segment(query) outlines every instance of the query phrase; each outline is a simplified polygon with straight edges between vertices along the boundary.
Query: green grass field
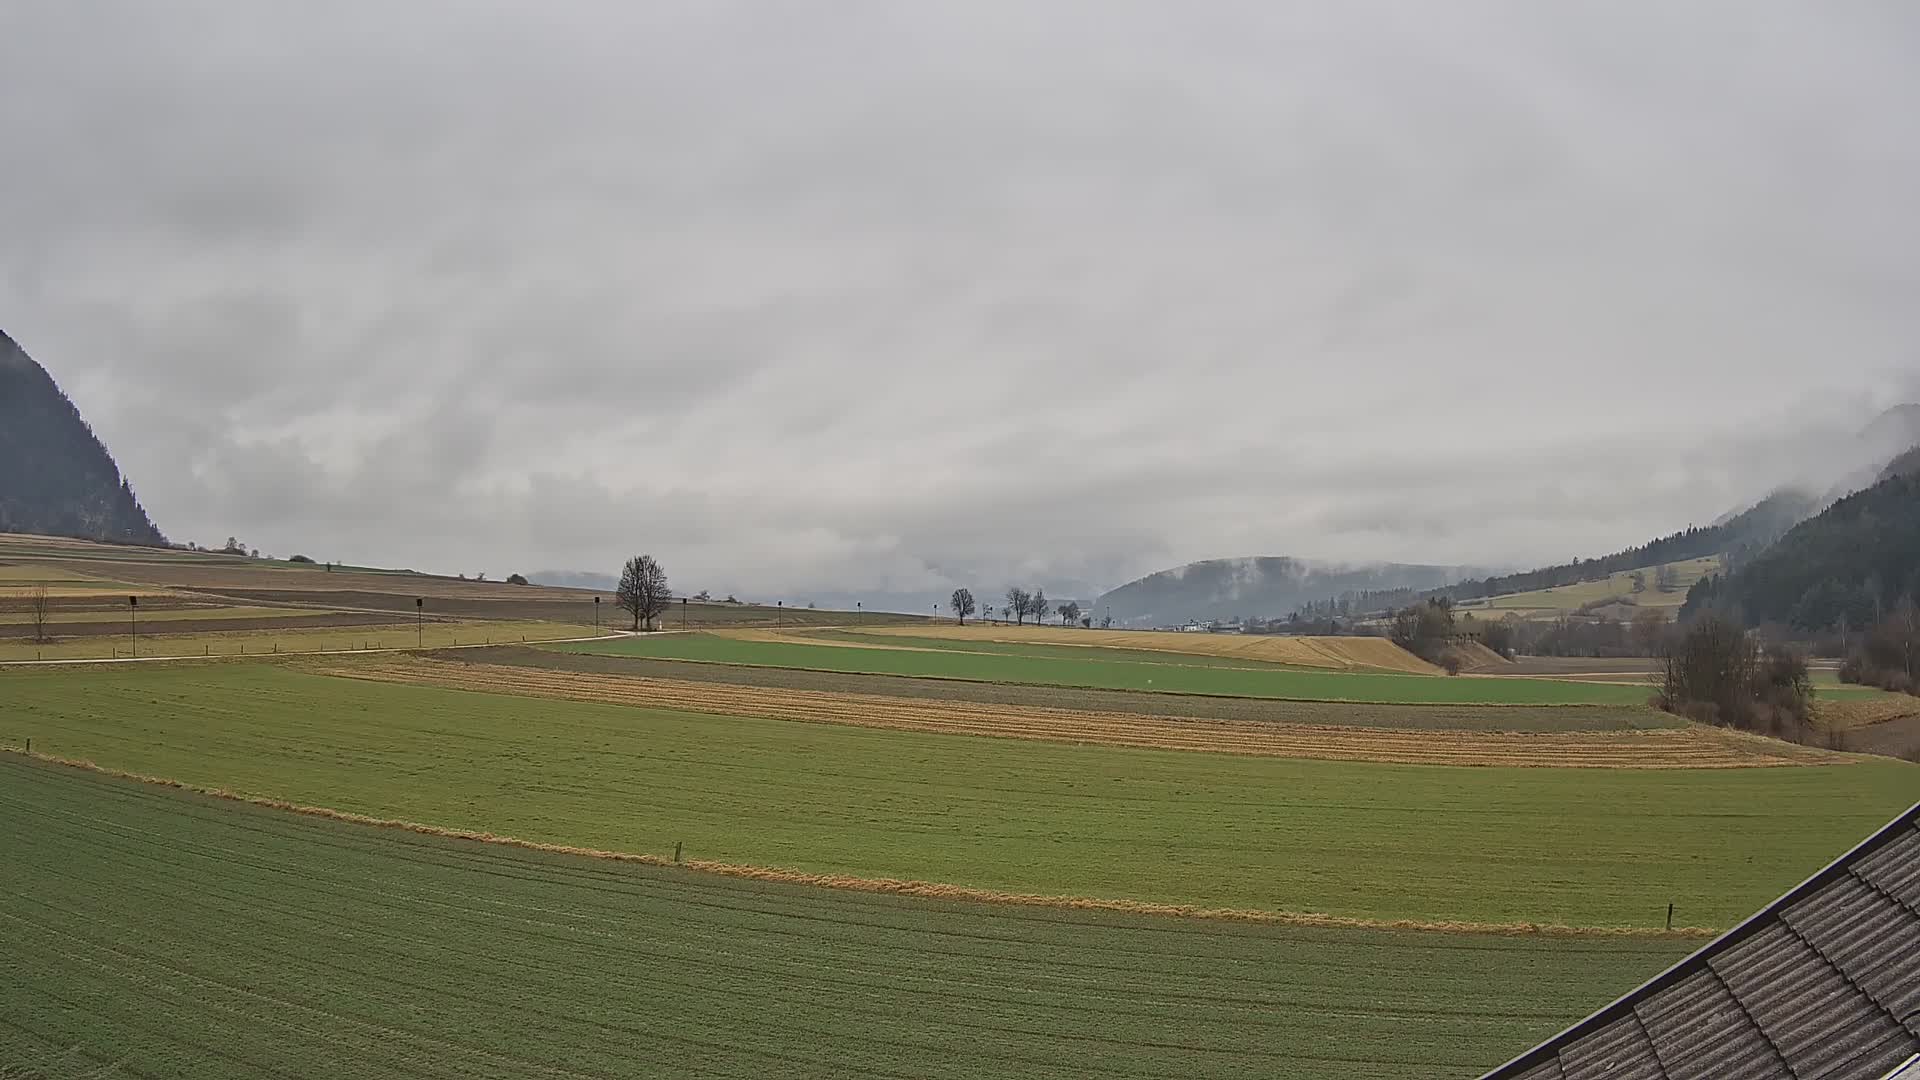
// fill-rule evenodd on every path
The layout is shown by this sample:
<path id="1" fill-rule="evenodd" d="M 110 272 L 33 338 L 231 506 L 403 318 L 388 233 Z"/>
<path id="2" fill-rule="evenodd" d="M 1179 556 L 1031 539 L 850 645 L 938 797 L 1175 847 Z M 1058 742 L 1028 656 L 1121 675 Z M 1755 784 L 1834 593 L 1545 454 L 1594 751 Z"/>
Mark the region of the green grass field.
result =
<path id="1" fill-rule="evenodd" d="M 1392 766 L 1082 746 L 697 715 L 346 680 L 255 664 L 215 664 L 0 675 L 0 741 L 145 774 L 366 814 L 612 850 L 667 853 L 683 840 L 691 857 L 871 877 L 917 878 L 1019 893 L 1065 894 L 1392 919 L 1658 926 L 1671 900 L 1681 925 L 1730 926 L 1920 796 L 1920 769 L 1885 759 L 1838 766 L 1686 771 L 1524 769 Z"/>
<path id="2" fill-rule="evenodd" d="M 1325 670 L 1268 662 L 1249 657 L 1214 656 L 1191 653 L 1175 653 L 1163 650 L 1118 648 L 1104 645 L 1093 646 L 1017 641 L 996 641 L 932 637 L 903 634 L 867 634 L 846 630 L 820 630 L 796 636 L 801 644 L 812 638 L 857 645 L 905 647 L 938 651 L 1080 661 L 1092 660 L 1266 671 L 1287 670 Z"/>
<path id="3" fill-rule="evenodd" d="M 7 944 L 6 978 L 0 978 L 0 1057 L 13 1077 L 748 1077 L 1037 1078 L 1474 1076 L 1660 969 L 1690 947 L 1682 942 L 1319 930 L 929 901 L 816 889 L 482 845 L 270 811 L 0 755 L 0 936 Z"/>
<path id="4" fill-rule="evenodd" d="M 760 666 L 1121 690 L 1311 700 L 1395 703 L 1472 704 L 1642 704 L 1648 696 L 1647 687 L 1530 679 L 1494 679 L 1318 671 L 1286 668 L 1214 667 L 1183 664 L 1181 656 L 1154 663 L 1108 659 L 939 651 L 888 650 L 738 639 L 698 633 L 673 634 L 556 646 L 560 649 L 605 655 L 638 656 Z"/>
<path id="5" fill-rule="evenodd" d="M 1686 722 L 1674 715 L 1641 706 L 1500 706 L 1355 703 L 1169 694 L 814 671 L 588 654 L 522 646 L 507 646 L 494 649 L 429 652 L 436 659 L 586 673 L 616 674 L 722 684 L 958 702 L 1010 704 L 1136 715 L 1193 717 L 1346 727 L 1523 732 L 1602 731 L 1684 727 Z"/>

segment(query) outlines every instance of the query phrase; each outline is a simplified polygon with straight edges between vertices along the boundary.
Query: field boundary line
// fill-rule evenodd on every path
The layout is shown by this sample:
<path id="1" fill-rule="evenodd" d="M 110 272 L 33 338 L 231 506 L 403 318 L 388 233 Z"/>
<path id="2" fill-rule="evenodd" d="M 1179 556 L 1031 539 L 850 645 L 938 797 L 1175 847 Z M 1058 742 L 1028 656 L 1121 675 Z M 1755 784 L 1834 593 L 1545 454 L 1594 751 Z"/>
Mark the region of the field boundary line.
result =
<path id="1" fill-rule="evenodd" d="M 423 823 L 377 817 L 204 786 L 102 766 L 94 762 L 0 746 L 2 755 L 273 810 L 351 824 L 532 851 L 660 867 L 673 867 L 733 878 L 937 900 L 1159 917 L 1331 929 L 1578 938 L 1704 939 L 1719 935 L 1718 928 L 1576 927 L 1556 924 L 1453 921 L 1382 920 L 1317 913 L 1218 908 L 1091 897 L 1010 893 L 961 885 L 905 879 L 868 878 L 694 859 L 675 861 L 665 856 L 546 843 L 486 832 L 446 828 Z"/>

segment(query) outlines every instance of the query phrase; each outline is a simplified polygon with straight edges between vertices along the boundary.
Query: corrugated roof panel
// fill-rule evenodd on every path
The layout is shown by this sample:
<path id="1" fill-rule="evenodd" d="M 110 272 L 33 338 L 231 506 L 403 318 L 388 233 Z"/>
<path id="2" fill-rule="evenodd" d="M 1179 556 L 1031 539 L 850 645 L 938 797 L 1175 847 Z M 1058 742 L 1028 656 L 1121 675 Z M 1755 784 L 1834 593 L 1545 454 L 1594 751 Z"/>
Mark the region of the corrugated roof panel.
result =
<path id="1" fill-rule="evenodd" d="M 1806 938 L 1831 963 L 1846 972 L 1849 979 L 1886 1010 L 1901 1018 L 1920 1010 L 1920 949 L 1888 948 L 1913 930 L 1916 914 L 1854 875 L 1839 879 L 1804 902 L 1792 906 L 1782 913 L 1782 920 Z M 1920 1017 L 1908 1025 L 1912 1031 Z"/>
<path id="2" fill-rule="evenodd" d="M 1920 907 L 1920 830 L 1907 828 L 1903 835 L 1862 859 L 1854 866 L 1854 872 L 1908 905 Z"/>
<path id="3" fill-rule="evenodd" d="M 1565 1080 L 1565 1075 L 1559 1064 L 1557 1057 L 1547 1060 L 1521 1074 L 1517 1075 L 1513 1080 Z"/>
<path id="4" fill-rule="evenodd" d="M 1920 1050 L 1920 805 L 1915 806 L 1746 922 L 1569 1030 L 1486 1075 L 1491 1080 L 1886 1080 Z"/>
<path id="5" fill-rule="evenodd" d="M 1629 1015 L 1560 1052 L 1560 1065 L 1566 1080 L 1667 1080 L 1647 1036 L 1636 1017 Z"/>
<path id="6" fill-rule="evenodd" d="M 1718 972 L 1767 1038 L 1777 1047 L 1797 1077 L 1834 1075 L 1835 1066 L 1852 1060 L 1895 1035 L 1907 1035 L 1886 1012 L 1852 985 L 1785 924 L 1773 922 L 1711 961 L 1710 966 Z"/>
<path id="7" fill-rule="evenodd" d="M 1723 983 L 1710 971 L 1699 971 L 1636 1008 L 1670 1080 L 1795 1080 L 1777 1053 Z"/>
<path id="8" fill-rule="evenodd" d="M 1851 1080 L 1855 1078 L 1880 1078 L 1891 1070 L 1897 1069 L 1920 1047 L 1909 1033 L 1894 1032 L 1882 1043 L 1864 1050 L 1853 1058 L 1836 1064 L 1830 1071 L 1814 1075 L 1810 1080 Z"/>

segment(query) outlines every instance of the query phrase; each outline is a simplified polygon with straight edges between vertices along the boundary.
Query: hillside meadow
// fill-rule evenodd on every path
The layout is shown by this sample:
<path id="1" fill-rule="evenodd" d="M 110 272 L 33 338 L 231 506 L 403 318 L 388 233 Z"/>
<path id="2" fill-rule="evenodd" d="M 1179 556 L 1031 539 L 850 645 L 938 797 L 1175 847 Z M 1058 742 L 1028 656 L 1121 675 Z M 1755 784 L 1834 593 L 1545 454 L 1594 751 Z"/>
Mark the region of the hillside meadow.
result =
<path id="1" fill-rule="evenodd" d="M 701 714 L 375 683 L 235 662 L 1 675 L 0 742 L 141 774 L 369 815 L 617 851 L 667 853 L 683 843 L 690 857 L 858 877 L 923 879 L 1011 893 L 1120 898 L 1170 904 L 1444 922 L 1658 927 L 1671 901 L 1683 926 L 1729 926 L 1911 803 L 1920 789 L 1920 771 L 1900 761 L 1842 758 L 1847 764 L 1699 770 L 1505 768 L 1385 765 L 1061 744 Z"/>
<path id="2" fill-rule="evenodd" d="M 1246 1077 L 1353 1080 L 1390 1074 L 1473 1077 L 1667 964 L 1691 946 L 1686 941 L 1337 930 L 946 902 L 823 889 L 475 843 L 291 814 L 0 755 L 0 862 L 9 873 L 0 906 L 9 960 L 0 987 L 0 1055 L 12 1075 L 184 1077 L 731 1077 L 1044 1078 Z"/>

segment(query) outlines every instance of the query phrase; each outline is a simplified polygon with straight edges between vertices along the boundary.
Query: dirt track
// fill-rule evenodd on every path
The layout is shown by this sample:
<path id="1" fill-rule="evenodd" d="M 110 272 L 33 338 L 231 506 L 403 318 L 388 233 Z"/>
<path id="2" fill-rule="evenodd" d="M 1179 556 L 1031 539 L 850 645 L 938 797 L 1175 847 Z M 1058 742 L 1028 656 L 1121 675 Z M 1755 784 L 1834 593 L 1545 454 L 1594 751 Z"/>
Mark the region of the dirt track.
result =
<path id="1" fill-rule="evenodd" d="M 303 662 L 305 669 L 339 677 L 445 686 L 451 688 L 718 714 L 916 731 L 1130 747 L 1384 763 L 1614 768 L 1726 768 L 1836 762 L 1850 759 L 1760 738 L 1700 728 L 1623 732 L 1527 734 L 1469 731 L 1363 729 L 1106 713 L 753 687 L 391 657 L 365 661 L 344 658 Z"/>

